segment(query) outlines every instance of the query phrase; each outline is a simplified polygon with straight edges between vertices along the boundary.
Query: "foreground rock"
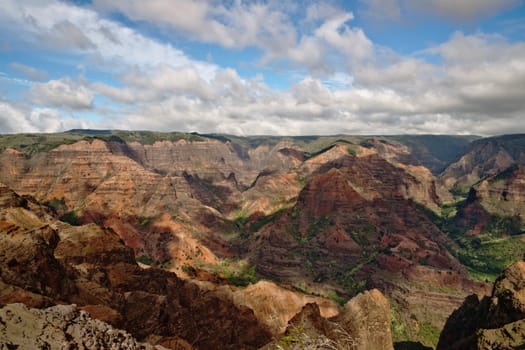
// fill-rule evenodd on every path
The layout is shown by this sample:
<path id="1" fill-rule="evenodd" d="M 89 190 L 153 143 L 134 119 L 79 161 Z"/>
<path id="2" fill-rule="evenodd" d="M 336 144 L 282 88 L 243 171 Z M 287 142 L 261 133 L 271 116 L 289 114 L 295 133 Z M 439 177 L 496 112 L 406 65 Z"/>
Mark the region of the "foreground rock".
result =
<path id="1" fill-rule="evenodd" d="M 494 284 L 492 295 L 481 299 L 476 295 L 472 295 L 467 298 L 461 307 L 450 316 L 441 334 L 438 349 L 520 349 L 525 345 L 525 261 L 520 261 L 507 268 Z"/>
<path id="2" fill-rule="evenodd" d="M 213 291 L 222 298 L 230 301 L 240 308 L 247 307 L 253 310 L 255 315 L 261 323 L 265 324 L 272 333 L 273 336 L 279 336 L 286 330 L 288 323 L 295 315 L 301 311 L 304 306 L 310 303 L 317 304 L 320 310 L 320 315 L 327 318 L 334 317 L 340 313 L 340 306 L 332 300 L 320 297 L 316 297 L 282 287 L 272 282 L 263 280 L 244 288 L 238 288 L 228 285 L 224 285 L 218 286 L 212 283 L 200 281 L 197 282 L 201 288 Z"/>
<path id="3" fill-rule="evenodd" d="M 390 329 L 390 305 L 382 293 L 375 289 L 358 294 L 346 304 L 343 311 L 338 315 L 329 319 L 322 317 L 317 304 L 308 304 L 291 320 L 284 336 L 278 341 L 265 347 L 266 350 L 283 348 L 290 349 L 334 349 L 373 350 L 393 350 L 392 336 Z"/>
<path id="4" fill-rule="evenodd" d="M 23 304 L 9 304 L 0 309 L 0 348 L 14 349 L 18 348 L 23 349 L 107 349 L 151 350 L 156 349 L 160 350 L 165 348 L 144 343 L 140 343 L 127 332 L 116 329 L 104 322 L 91 318 L 89 314 L 73 305 L 59 305 L 40 310 L 29 308 Z"/>

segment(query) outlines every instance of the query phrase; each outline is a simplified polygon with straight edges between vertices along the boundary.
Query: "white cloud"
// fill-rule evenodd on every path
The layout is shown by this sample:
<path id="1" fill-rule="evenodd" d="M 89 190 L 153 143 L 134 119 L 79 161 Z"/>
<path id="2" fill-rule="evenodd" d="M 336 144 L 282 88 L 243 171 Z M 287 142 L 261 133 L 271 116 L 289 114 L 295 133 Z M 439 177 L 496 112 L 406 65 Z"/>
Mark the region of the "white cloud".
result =
<path id="1" fill-rule="evenodd" d="M 307 67 L 310 71 L 320 73 L 333 73 L 335 62 L 339 67 L 343 61 L 353 63 L 371 58 L 373 54 L 373 44 L 360 28 L 352 28 L 346 23 L 353 19 L 353 14 L 330 4 L 310 4 L 304 11 L 303 30 L 297 30 L 293 18 L 298 13 L 289 13 L 290 9 L 275 1 L 263 2 L 246 2 L 242 1 L 226 2 L 214 1 L 164 0 L 142 1 L 137 0 L 127 1 L 94 0 L 94 8 L 105 11 L 119 11 L 135 21 L 146 21 L 156 26 L 168 25 L 177 32 L 181 31 L 202 42 L 215 43 L 227 48 L 257 47 L 263 51 L 262 63 L 265 64 L 271 61 L 288 60 L 295 64 Z"/>
<path id="2" fill-rule="evenodd" d="M 59 111 L 53 109 L 45 108 L 34 108 L 30 113 L 28 117 L 29 122 L 40 132 L 53 132 L 62 131 L 77 127 L 83 125 L 77 121 L 73 123 L 71 123 L 72 120 L 68 118 L 64 118 Z"/>
<path id="3" fill-rule="evenodd" d="M 67 107 L 73 109 L 89 109 L 93 107 L 93 103 L 94 97 L 91 91 L 84 86 L 68 78 L 64 78 L 59 80 L 51 80 L 45 83 L 36 83 L 31 86 L 29 93 L 32 100 L 37 104 L 46 106 Z"/>
<path id="4" fill-rule="evenodd" d="M 372 87 L 376 86 L 391 87 L 395 88 L 399 90 L 410 91 L 416 93 L 429 84 L 432 84 L 437 78 L 437 67 L 422 60 L 411 58 L 399 58 L 394 61 L 388 63 L 384 66 L 372 64 L 363 64 L 357 67 L 352 71 L 355 79 L 360 85 Z"/>
<path id="5" fill-rule="evenodd" d="M 129 88 L 117 88 L 104 83 L 96 82 L 91 84 L 90 83 L 90 88 L 95 92 L 101 95 L 105 96 L 114 101 L 121 103 L 128 104 L 132 104 L 136 102 L 139 96 L 138 92 L 133 89 Z M 142 94 L 143 97 L 146 94 Z"/>
<path id="6" fill-rule="evenodd" d="M 373 43 L 369 40 L 361 29 L 348 27 L 345 23 L 353 19 L 353 14 L 349 13 L 344 13 L 327 19 L 315 32 L 315 36 L 324 40 L 330 45 L 344 54 L 355 62 L 361 62 L 361 61 L 373 58 Z"/>
<path id="7" fill-rule="evenodd" d="M 240 48 L 248 46 L 259 46 L 263 47 L 280 46 L 290 39 L 294 39 L 294 28 L 290 24 L 287 17 L 281 11 L 273 9 L 271 3 L 248 2 L 238 1 L 228 3 L 198 0 L 155 0 L 147 1 L 133 0 L 129 1 L 119 0 L 95 0 L 93 4 L 95 8 L 105 11 L 118 11 L 124 14 L 132 20 L 166 24 L 178 31 L 182 31 L 204 42 L 218 43 L 223 46 Z"/>
<path id="8" fill-rule="evenodd" d="M 55 1 L 28 2 L 18 3 L 13 0 L 3 0 L 6 10 L 0 14 L 0 24 L 4 24 L 2 29 L 7 31 L 16 31 L 16 37 L 20 40 L 29 42 L 33 49 L 44 46 L 49 46 L 60 49 L 66 49 L 87 55 L 93 59 L 109 67 L 113 71 L 132 66 L 147 67 L 152 67 L 163 64 L 170 65 L 174 67 L 193 67 L 205 79 L 213 79 L 217 66 L 205 62 L 192 60 L 181 51 L 175 48 L 171 44 L 163 43 L 145 36 L 135 30 L 110 20 L 104 19 L 94 11 L 87 8 L 74 6 L 66 3 Z"/>
<path id="9" fill-rule="evenodd" d="M 125 74 L 122 79 L 124 83 L 134 86 L 144 91 L 149 90 L 157 93 L 159 97 L 168 94 L 187 94 L 194 95 L 202 99 L 209 99 L 213 97 L 213 93 L 209 87 L 207 82 L 203 80 L 195 69 L 191 68 L 176 68 L 166 65 L 160 65 L 146 73 L 139 71 L 131 71 Z"/>
<path id="10" fill-rule="evenodd" d="M 31 80 L 37 81 L 41 81 L 46 79 L 48 75 L 48 73 L 44 71 L 36 69 L 36 68 L 29 66 L 17 62 L 13 62 L 9 64 L 9 67 L 21 73 L 26 77 Z"/>
<path id="11" fill-rule="evenodd" d="M 449 90 L 460 99 L 460 104 L 456 107 L 461 111 L 468 111 L 482 115 L 525 111 L 525 90 L 521 87 L 525 86 L 525 43 L 510 43 L 497 36 L 478 34 L 467 36 L 461 33 L 455 33 L 449 41 L 430 50 L 429 53 L 440 55 L 445 61 L 442 69 L 444 76 L 442 83 L 443 88 Z"/>
<path id="12" fill-rule="evenodd" d="M 89 127 L 88 123 L 74 118 L 64 116 L 57 110 L 46 108 L 38 108 L 30 109 L 18 107 L 6 101 L 0 101 L 0 133 L 7 133 L 30 132 L 57 132 L 75 128 L 84 128 Z"/>
<path id="13" fill-rule="evenodd" d="M 447 41 L 409 57 L 375 45 L 361 28 L 352 26 L 353 14 L 332 5 L 312 4 L 305 9 L 287 8 L 277 2 L 245 2 L 177 1 L 178 7 L 167 1 L 95 2 L 95 7 L 77 7 L 70 4 L 48 0 L 16 2 L 3 0 L 7 4 L 0 16 L 0 30 L 11 25 L 11 31 L 19 31 L 20 40 L 33 48 L 48 48 L 76 55 L 83 79 L 63 78 L 32 84 L 27 95 L 33 104 L 22 110 L 6 101 L 0 104 L 0 129 L 7 131 L 53 131 L 78 126 L 80 110 L 86 109 L 102 117 L 89 123 L 89 127 L 217 132 L 240 134 L 431 133 L 471 132 L 479 134 L 524 131 L 522 119 L 525 108 L 525 43 L 511 43 L 496 35 L 456 33 Z M 164 30 L 180 29 L 204 41 L 237 48 L 251 46 L 261 48 L 261 64 L 291 66 L 301 74 L 289 89 L 272 90 L 259 76 L 251 79 L 242 76 L 234 69 L 194 60 L 171 44 L 152 39 L 131 28 L 104 18 L 93 9 L 102 9 L 124 11 L 131 19 L 150 22 L 161 21 Z M 111 74 L 111 79 L 87 81 L 85 76 L 92 77 L 94 63 Z M 38 73 L 25 66 L 11 66 L 36 78 Z M 400 0 L 402 11 L 416 11 L 407 0 Z M 395 2 L 388 1 L 394 7 L 384 10 L 396 16 Z M 374 0 L 374 7 L 386 0 Z M 45 43 L 44 38 L 57 41 Z"/>
<path id="14" fill-rule="evenodd" d="M 23 112 L 13 106 L 9 103 L 4 101 L 0 101 L 0 131 L 3 133 L 14 133 L 23 131 L 28 132 L 34 132 L 38 131 L 26 118 Z"/>

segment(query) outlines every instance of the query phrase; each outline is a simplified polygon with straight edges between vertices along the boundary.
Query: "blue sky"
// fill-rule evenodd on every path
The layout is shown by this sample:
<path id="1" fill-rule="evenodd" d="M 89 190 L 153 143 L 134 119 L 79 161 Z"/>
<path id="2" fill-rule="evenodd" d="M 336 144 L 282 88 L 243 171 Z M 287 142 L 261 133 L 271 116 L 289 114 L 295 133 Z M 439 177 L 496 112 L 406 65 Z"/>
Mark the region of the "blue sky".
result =
<path id="1" fill-rule="evenodd" d="M 50 0 L 0 0 L 0 133 L 51 132 L 77 128 L 94 128 L 213 132 L 243 135 L 258 134 L 294 135 L 315 134 L 417 134 L 424 133 L 492 135 L 525 131 L 525 5 L 523 0 L 408 0 L 294 1 L 116 0 L 68 1 Z"/>

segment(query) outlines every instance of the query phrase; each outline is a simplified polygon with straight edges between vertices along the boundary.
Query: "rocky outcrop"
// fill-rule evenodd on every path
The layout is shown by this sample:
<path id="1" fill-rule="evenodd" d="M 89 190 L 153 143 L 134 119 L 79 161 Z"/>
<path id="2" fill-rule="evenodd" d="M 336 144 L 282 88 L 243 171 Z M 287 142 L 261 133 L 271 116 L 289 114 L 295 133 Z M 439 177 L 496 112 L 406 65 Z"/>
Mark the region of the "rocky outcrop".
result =
<path id="1" fill-rule="evenodd" d="M 256 318 L 252 310 L 245 307 L 237 307 L 213 292 L 201 290 L 197 285 L 179 279 L 175 274 L 154 268 L 142 269 L 136 265 L 133 253 L 113 231 L 95 225 L 73 226 L 55 220 L 29 199 L 23 200 L 13 192 L 3 188 L 1 197 L 5 206 L 0 209 L 0 303 L 26 302 L 33 306 L 41 307 L 57 303 L 73 303 L 118 328 L 124 329 L 142 342 L 153 337 L 158 344 L 180 344 L 176 339 L 184 339 L 196 349 L 256 349 L 270 340 L 270 333 Z M 36 216 L 31 207 L 41 211 Z"/>
<path id="2" fill-rule="evenodd" d="M 116 350 L 120 349 L 141 350 L 166 349 L 160 346 L 156 347 L 146 343 L 140 343 L 127 332 L 116 329 L 104 322 L 91 318 L 88 313 L 79 309 L 73 305 L 59 305 L 43 309 L 35 309 L 29 308 L 23 304 L 9 304 L 0 309 L 0 348 L 4 349 L 86 349 L 107 349 Z"/>
<path id="3" fill-rule="evenodd" d="M 256 317 L 269 328 L 273 336 L 279 336 L 286 330 L 289 321 L 307 304 L 316 304 L 319 308 L 321 316 L 327 318 L 334 317 L 340 313 L 340 306 L 333 301 L 325 298 L 317 297 L 286 289 L 268 281 L 260 281 L 241 289 L 226 285 L 218 287 L 210 283 L 200 282 L 199 285 L 214 291 L 223 298 L 231 301 L 239 307 L 247 307 L 253 310 Z"/>
<path id="4" fill-rule="evenodd" d="M 455 226 L 465 229 L 467 234 L 476 235 L 482 233 L 492 232 L 497 235 L 504 236 L 519 234 L 525 229 L 525 223 L 523 219 L 525 216 L 525 166 L 514 165 L 495 175 L 486 178 L 472 187 L 464 204 L 460 207 L 454 220 Z"/>
<path id="5" fill-rule="evenodd" d="M 524 345 L 525 325 L 525 261 L 520 261 L 508 267 L 495 282 L 491 296 L 480 298 L 475 295 L 469 296 L 459 308 L 451 314 L 441 334 L 437 349 L 518 349 Z"/>
<path id="6" fill-rule="evenodd" d="M 412 175 L 373 154 L 369 156 L 355 157 L 348 155 L 323 165 L 307 179 L 295 205 L 276 214 L 256 231 L 248 234 L 248 246 L 240 239 L 239 246 L 256 266 L 259 273 L 270 279 L 287 283 L 310 292 L 325 295 L 332 293 L 348 298 L 367 288 L 378 288 L 394 300 L 404 315 L 403 320 L 414 328 L 414 333 L 418 333 L 420 324 L 430 325 L 435 329 L 440 329 L 448 316 L 470 293 L 483 291 L 483 284 L 471 282 L 465 268 L 449 252 L 446 247 L 453 244 L 449 237 L 433 224 L 410 197 L 410 193 L 426 193 L 428 198 L 432 198 Z M 437 309 L 428 311 L 429 303 Z"/>
<path id="7" fill-rule="evenodd" d="M 144 144 L 137 142 L 125 142 L 117 137 L 88 139 L 69 144 L 58 145 L 48 151 L 29 155 L 10 148 L 0 154 L 0 180 L 21 194 L 33 196 L 55 210 L 56 216 L 74 224 L 95 223 L 112 229 L 133 249 L 137 257 L 145 256 L 155 265 L 180 267 L 194 260 L 204 264 L 216 262 L 218 256 L 230 256 L 225 235 L 238 233 L 239 229 L 228 220 L 235 219 L 235 211 L 268 213 L 287 203 L 296 196 L 299 188 L 297 175 L 286 174 L 302 161 L 301 152 L 294 150 L 292 142 L 282 141 L 272 146 L 267 145 L 251 148 L 227 141 L 195 136 L 171 141 L 165 140 Z M 276 179 L 267 178 L 263 174 L 274 174 Z M 244 197 L 241 190 L 252 188 Z M 278 187 L 287 187 L 285 192 Z"/>
<path id="8" fill-rule="evenodd" d="M 427 265 L 437 269 L 443 269 L 459 276 L 459 279 L 467 279 L 466 273 L 459 263 L 444 247 L 451 242 L 406 196 L 411 186 L 417 187 L 417 181 L 402 171 L 376 156 L 357 158 L 347 156 L 323 166 L 318 172 L 310 177 L 298 198 L 295 206 L 284 211 L 252 235 L 249 255 L 262 274 L 272 278 L 294 282 L 308 277 L 312 281 L 341 283 L 348 271 L 353 271 L 352 278 L 356 283 L 379 270 L 387 269 L 391 272 L 402 273 L 402 278 L 410 278 L 411 271 L 418 265 Z"/>
<path id="9" fill-rule="evenodd" d="M 370 350 L 375 349 L 379 349 L 392 350 L 393 348 L 390 327 L 390 304 L 383 294 L 377 288 L 360 294 L 348 301 L 343 311 L 335 320 L 352 336 L 356 349 Z"/>
<path id="10" fill-rule="evenodd" d="M 440 176 L 447 188 L 457 187 L 462 188 L 467 188 L 484 178 L 496 175 L 513 165 L 525 165 L 525 146 L 524 148 L 525 135 L 520 134 L 514 135 L 506 135 L 478 140 L 472 143 L 466 153 L 456 162 L 448 166 Z"/>
<path id="11" fill-rule="evenodd" d="M 226 323 L 205 323 L 224 337 L 220 342 L 238 335 L 242 319 L 263 339 L 265 333 L 243 305 L 253 307 L 258 318 L 269 316 L 255 301 L 222 303 L 215 291 L 207 293 L 154 268 L 146 272 L 135 265 L 134 259 L 182 274 L 193 266 L 217 265 L 222 258 L 243 259 L 255 266 L 259 275 L 311 293 L 339 298 L 349 298 L 365 288 L 377 287 L 408 311 L 411 307 L 417 320 L 431 318 L 436 328 L 466 294 L 478 290 L 478 285 L 470 282 L 465 270 L 446 248 L 453 242 L 426 217 L 426 208 L 438 213 L 441 193 L 433 176 L 422 164 L 441 165 L 444 158 L 428 145 L 416 151 L 426 159 L 420 161 L 414 152 L 415 144 L 408 145 L 392 138 L 371 139 L 362 137 L 251 138 L 187 135 L 165 135 L 160 138 L 136 138 L 140 133 L 120 133 L 118 137 L 98 137 L 46 148 L 44 152 L 21 152 L 10 148 L 0 154 L 0 179 L 24 195 L 32 195 L 50 208 L 47 213 L 75 225 L 90 224 L 76 227 L 30 215 L 34 210 L 27 198 L 18 197 L 1 219 L 2 230 L 15 233 L 5 238 L 5 247 L 19 246 L 15 238 L 39 248 L 18 258 L 7 252 L 0 297 L 10 301 L 22 297 L 33 305 L 46 306 L 57 300 L 77 303 L 110 323 L 127 329 L 142 341 L 147 332 L 166 340 L 180 336 L 201 346 L 213 341 L 172 322 L 182 319 L 185 325 L 206 322 L 192 318 L 196 312 L 223 320 L 228 312 L 244 315 L 230 324 L 235 330 L 220 330 Z M 125 323 L 129 315 L 138 318 L 145 325 L 142 329 Z M 279 320 L 283 324 L 303 301 L 289 309 L 283 308 L 286 317 Z M 423 307 L 428 300 L 439 310 L 431 314 Z M 214 316 L 206 311 L 206 304 L 222 311 Z M 39 262 L 26 271 L 20 271 L 22 263 Z M 150 313 L 143 312 L 144 305 L 155 305 Z M 244 338 L 242 346 L 256 346 Z M 52 276 L 63 276 L 51 284 Z M 34 279 L 36 287 L 27 288 Z M 30 230 L 36 235 L 25 237 Z"/>
<path id="12" fill-rule="evenodd" d="M 328 319 L 320 315 L 319 307 L 315 304 L 308 304 L 291 320 L 284 336 L 274 344 L 269 345 L 264 349 L 276 349 L 280 346 L 288 349 L 342 349 L 369 350 L 393 350 L 392 338 L 390 328 L 390 306 L 386 298 L 376 289 L 359 294 L 348 302 L 341 313 L 337 316 Z"/>

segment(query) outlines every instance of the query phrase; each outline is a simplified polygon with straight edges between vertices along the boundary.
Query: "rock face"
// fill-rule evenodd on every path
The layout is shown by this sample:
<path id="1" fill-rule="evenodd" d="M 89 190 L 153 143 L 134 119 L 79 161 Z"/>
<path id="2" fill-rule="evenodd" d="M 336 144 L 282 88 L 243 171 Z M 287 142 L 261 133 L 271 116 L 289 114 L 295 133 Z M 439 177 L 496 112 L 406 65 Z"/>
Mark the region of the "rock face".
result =
<path id="1" fill-rule="evenodd" d="M 448 166 L 440 177 L 444 182 L 447 188 L 458 187 L 464 187 L 468 188 L 480 180 L 490 176 L 496 175 L 513 165 L 525 165 L 525 135 L 521 134 L 515 135 L 508 135 L 483 139 L 475 141 L 469 146 L 469 150 L 456 162 Z"/>
<path id="2" fill-rule="evenodd" d="M 426 190 L 416 178 L 376 155 L 360 157 L 344 156 L 336 160 L 326 163 L 308 177 L 295 205 L 276 214 L 267 224 L 248 235 L 248 249 L 242 239 L 239 246 L 244 248 L 260 274 L 270 279 L 291 284 L 309 292 L 328 295 L 327 285 L 344 297 L 350 297 L 365 289 L 378 288 L 390 297 L 404 312 L 403 321 L 413 325 L 415 317 L 418 323 L 430 324 L 440 330 L 448 316 L 462 301 L 466 296 L 474 292 L 481 292 L 483 285 L 471 282 L 465 270 L 455 257 L 445 248 L 452 244 L 451 240 L 423 214 L 411 198 L 411 194 L 420 193 L 431 199 L 435 192 Z M 418 332 L 415 325 L 414 333 Z"/>
<path id="3" fill-rule="evenodd" d="M 475 295 L 469 296 L 460 307 L 449 317 L 440 337 L 438 349 L 519 349 L 525 344 L 525 262 L 521 261 L 509 266 L 495 283 L 491 296 L 480 298 Z"/>
<path id="4" fill-rule="evenodd" d="M 106 323 L 92 318 L 85 312 L 72 305 L 59 305 L 43 309 L 32 309 L 22 304 L 9 304 L 0 309 L 0 348 L 7 349 L 80 349 L 84 350 L 95 349 L 117 349 L 144 350 L 165 349 L 144 343 L 140 343 L 128 333 L 114 328 Z"/>
<path id="5" fill-rule="evenodd" d="M 105 230 L 96 225 L 72 226 L 55 220 L 41 207 L 31 201 L 20 197 L 4 186 L 0 186 L 0 203 L 5 204 L 0 209 L 0 304 L 21 302 L 40 307 L 58 303 L 73 303 L 118 328 L 124 329 L 141 341 L 153 336 L 160 344 L 177 344 L 176 338 L 183 338 L 196 349 L 256 349 L 270 340 L 270 333 L 255 317 L 252 310 L 245 307 L 238 308 L 214 293 L 202 291 L 194 284 L 180 280 L 175 274 L 154 268 L 144 270 L 137 266 L 132 250 L 111 230 Z"/>
<path id="6" fill-rule="evenodd" d="M 148 133 L 104 132 L 82 140 L 82 135 L 67 144 L 43 143 L 34 152 L 26 151 L 36 146 L 25 141 L 0 153 L 0 180 L 24 196 L 34 196 L 42 207 L 23 197 L 7 198 L 0 218 L 1 232 L 9 232 L 0 243 L 10 249 L 0 259 L 3 265 L 0 297 L 7 302 L 23 298 L 29 305 L 44 307 L 57 301 L 74 302 L 111 323 L 129 331 L 140 340 L 152 334 L 168 339 L 179 336 L 200 347 L 222 343 L 234 347 L 228 339 L 242 338 L 237 346 L 256 347 L 269 335 L 244 305 L 254 308 L 257 317 L 263 319 L 270 315 L 252 299 L 244 303 L 235 298 L 221 301 L 216 290 L 206 293 L 166 272 L 153 269 L 146 272 L 135 265 L 135 259 L 185 276 L 186 272 L 230 261 L 243 261 L 255 267 L 258 275 L 312 293 L 339 298 L 348 298 L 367 288 L 378 288 L 414 317 L 440 328 L 446 316 L 468 294 L 480 290 L 480 285 L 470 282 L 465 270 L 446 248 L 453 242 L 428 219 L 427 211 L 440 213 L 440 201 L 448 195 L 425 166 L 437 171 L 449 158 L 441 152 L 443 141 L 455 138 L 406 137 L 392 138 L 339 137 L 255 138 L 166 134 L 157 139 Z M 212 328 L 221 338 L 214 344 L 209 337 L 182 327 L 192 323 Z M 279 329 L 305 300 L 300 300 L 291 309 L 281 308 L 286 317 L 280 319 Z M 141 320 L 141 327 L 125 323 L 130 316 Z M 228 312 L 240 315 L 238 319 L 227 320 Z M 151 312 L 144 312 L 144 305 L 154 305 Z M 427 312 L 427 301 L 437 310 Z M 17 247 L 32 247 L 13 254 Z M 247 334 L 258 343 L 249 343 Z M 251 290 L 261 298 L 266 294 Z M 219 310 L 217 316 L 208 309 Z"/>
<path id="7" fill-rule="evenodd" d="M 328 299 L 312 296 L 286 289 L 268 281 L 260 281 L 243 289 L 233 288 L 230 286 L 225 286 L 217 287 L 212 285 L 210 289 L 215 290 L 217 294 L 226 299 L 231 301 L 239 307 L 248 307 L 253 310 L 257 318 L 271 330 L 273 336 L 277 337 L 285 331 L 289 321 L 307 304 L 315 304 L 319 307 L 320 315 L 326 318 L 334 317 L 340 313 L 340 306 L 333 301 Z"/>
<path id="8" fill-rule="evenodd" d="M 28 155 L 10 148 L 0 154 L 0 180 L 20 194 L 32 196 L 54 209 L 57 217 L 74 224 L 94 223 L 112 229 L 133 249 L 137 257 L 144 256 L 157 266 L 173 266 L 181 274 L 180 267 L 197 259 L 203 264 L 217 263 L 217 256 L 233 255 L 226 247 L 228 242 L 223 236 L 239 230 L 230 220 L 233 212 L 239 210 L 251 213 L 259 210 L 268 213 L 291 200 L 299 191 L 298 176 L 286 173 L 301 162 L 301 152 L 290 149 L 290 142 L 280 142 L 273 146 L 263 145 L 254 149 L 248 149 L 239 145 L 208 138 L 199 138 L 195 140 L 161 141 L 146 144 L 111 139 L 82 140 L 72 144 L 62 144 L 46 152 Z M 258 199 L 265 196 L 275 197 L 264 202 Z M 250 187 L 251 191 L 242 196 L 241 191 Z M 280 189 L 285 186 L 287 190 L 284 195 Z"/>
<path id="9" fill-rule="evenodd" d="M 280 280 L 310 276 L 311 280 L 328 281 L 338 280 L 334 273 L 344 274 L 355 267 L 354 275 L 367 266 L 379 264 L 383 261 L 397 261 L 396 265 L 385 263 L 383 268 L 393 267 L 399 272 L 402 266 L 409 269 L 413 264 L 423 262 L 436 268 L 452 269 L 456 274 L 466 275 L 460 264 L 443 247 L 449 243 L 448 238 L 419 211 L 410 199 L 410 193 L 418 191 L 419 181 L 377 156 L 358 158 L 347 156 L 326 164 L 310 177 L 300 193 L 296 205 L 282 212 L 250 238 L 252 242 L 250 255 L 264 275 Z M 311 271 L 304 271 L 310 266 Z"/>
<path id="10" fill-rule="evenodd" d="M 492 232 L 504 236 L 519 234 L 525 229 L 525 223 L 523 219 L 525 216 L 525 166 L 513 165 L 503 171 L 488 177 L 480 181 L 471 188 L 467 199 L 464 205 L 459 208 L 458 214 L 455 219 L 456 226 L 465 228 L 470 235 L 477 235 L 481 233 Z"/>
<path id="11" fill-rule="evenodd" d="M 350 300 L 346 305 L 342 313 L 338 316 L 337 320 L 343 328 L 353 335 L 356 349 L 370 350 L 375 349 L 393 350 L 390 328 L 390 306 L 388 301 L 380 291 L 375 289 L 362 293 Z"/>
<path id="12" fill-rule="evenodd" d="M 346 304 L 341 314 L 329 319 L 322 317 L 316 304 L 308 304 L 291 320 L 284 337 L 275 343 L 264 348 L 266 349 L 275 349 L 279 346 L 292 349 L 342 349 L 369 350 L 393 350 L 392 336 L 390 330 L 390 306 L 386 298 L 377 290 L 372 290 L 357 295 Z"/>

